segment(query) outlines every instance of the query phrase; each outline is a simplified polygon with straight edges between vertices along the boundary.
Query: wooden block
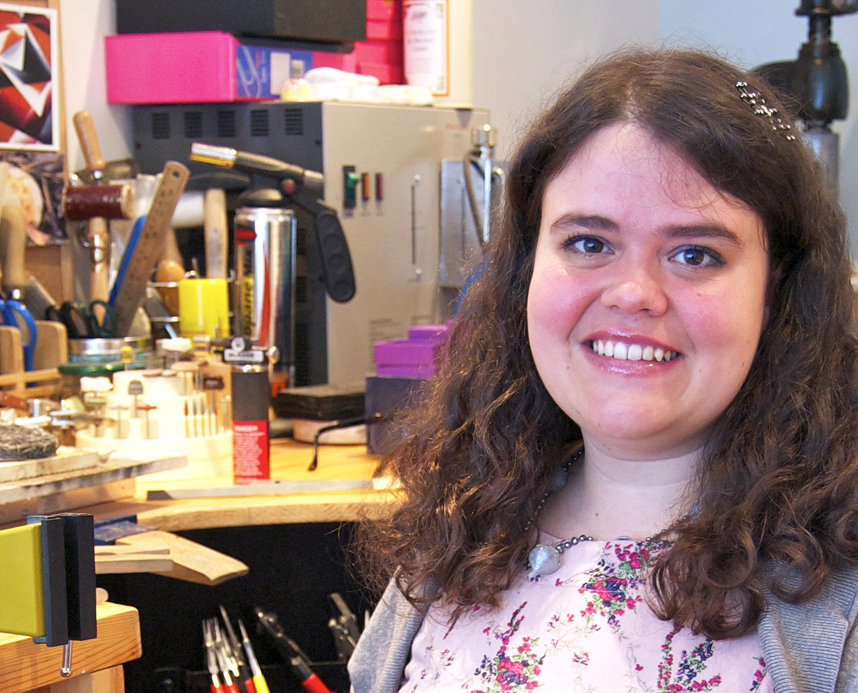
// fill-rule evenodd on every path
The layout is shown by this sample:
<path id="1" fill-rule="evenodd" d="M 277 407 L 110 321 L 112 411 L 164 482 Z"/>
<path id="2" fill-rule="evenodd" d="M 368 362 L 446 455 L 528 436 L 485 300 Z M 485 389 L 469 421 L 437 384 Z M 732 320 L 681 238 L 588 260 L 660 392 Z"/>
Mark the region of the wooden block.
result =
<path id="1" fill-rule="evenodd" d="M 59 682 L 35 692 L 44 691 L 44 693 L 125 693 L 123 666 L 118 666 L 90 674 L 86 674 Z"/>
<path id="2" fill-rule="evenodd" d="M 132 545 L 115 544 L 111 545 L 100 545 L 95 547 L 95 558 L 96 574 L 107 574 L 153 572 L 168 572 L 174 569 L 175 565 L 170 555 L 170 548 L 164 541 L 154 538 L 150 541 Z"/>
<path id="3" fill-rule="evenodd" d="M 95 552 L 96 557 L 109 556 L 143 554 L 148 554 L 170 555 L 170 547 L 164 542 L 153 539 L 152 541 L 133 545 L 122 544 L 104 545 L 95 545 Z"/>
<path id="4" fill-rule="evenodd" d="M 28 245 L 25 251 L 25 269 L 36 278 L 59 304 L 67 300 L 74 300 L 74 275 L 71 246 L 69 241 L 64 241 L 43 246 Z"/>
<path id="5" fill-rule="evenodd" d="M 61 445 L 53 456 L 45 458 L 30 460 L 6 461 L 0 463 L 0 483 L 35 478 L 51 474 L 81 470 L 96 467 L 101 463 L 98 453 L 90 450 L 85 450 Z"/>
<path id="6" fill-rule="evenodd" d="M 68 361 L 68 339 L 67 330 L 64 324 L 54 321 L 36 320 L 37 338 L 34 354 L 34 369 L 40 369 L 57 368 Z"/>
<path id="7" fill-rule="evenodd" d="M 23 346 L 21 332 L 15 327 L 3 325 L 0 328 L 0 375 L 20 373 L 24 371 L 24 367 Z"/>
<path id="8" fill-rule="evenodd" d="M 175 568 L 175 564 L 169 555 L 159 554 L 130 552 L 122 555 L 104 555 L 96 553 L 95 562 L 95 574 L 100 575 L 108 574 L 149 573 L 156 573 L 161 574 L 168 573 Z"/>
<path id="9" fill-rule="evenodd" d="M 138 613 L 135 608 L 108 602 L 97 606 L 98 638 L 74 643 L 72 661 L 73 677 L 114 667 L 122 663 L 139 657 L 142 653 Z M 0 633 L 0 690 L 4 693 L 25 693 L 43 686 L 52 686 L 63 681 L 60 672 L 64 648 L 34 644 L 32 639 L 25 636 Z"/>
<path id="10" fill-rule="evenodd" d="M 174 563 L 174 568 L 169 571 L 150 571 L 170 577 L 207 585 L 215 585 L 246 574 L 250 571 L 245 564 L 224 554 L 182 537 L 164 531 L 152 531 L 117 539 L 116 544 L 133 546 L 144 545 L 154 540 L 166 542 L 170 549 L 170 555 Z"/>

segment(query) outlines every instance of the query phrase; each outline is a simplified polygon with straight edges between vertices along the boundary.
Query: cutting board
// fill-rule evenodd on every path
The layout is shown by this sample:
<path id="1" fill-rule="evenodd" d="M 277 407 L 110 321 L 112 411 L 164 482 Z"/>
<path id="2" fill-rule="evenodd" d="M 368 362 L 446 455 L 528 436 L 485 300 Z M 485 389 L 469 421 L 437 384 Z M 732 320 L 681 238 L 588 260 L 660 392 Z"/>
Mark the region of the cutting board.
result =
<path id="1" fill-rule="evenodd" d="M 72 447 L 60 446 L 57 450 L 55 455 L 47 458 L 32 460 L 0 461 L 0 483 L 29 479 L 58 473 L 71 472 L 99 466 L 99 456 L 97 452 L 84 450 Z"/>

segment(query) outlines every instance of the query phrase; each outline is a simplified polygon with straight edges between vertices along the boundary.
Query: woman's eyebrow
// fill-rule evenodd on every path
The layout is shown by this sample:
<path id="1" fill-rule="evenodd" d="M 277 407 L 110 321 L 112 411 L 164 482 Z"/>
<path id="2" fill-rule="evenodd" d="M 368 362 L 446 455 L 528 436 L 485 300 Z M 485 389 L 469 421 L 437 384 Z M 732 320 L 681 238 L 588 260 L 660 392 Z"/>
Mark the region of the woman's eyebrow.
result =
<path id="1" fill-rule="evenodd" d="M 594 215 L 574 213 L 568 213 L 560 216 L 551 223 L 550 230 L 555 231 L 574 226 L 592 230 L 615 231 L 619 231 L 619 226 L 613 221 L 605 217 L 598 215 Z"/>
<path id="2" fill-rule="evenodd" d="M 676 226 L 668 228 L 668 235 L 673 238 L 720 238 L 728 241 L 738 246 L 742 245 L 739 236 L 725 226 L 718 224 L 702 224 L 698 225 Z"/>

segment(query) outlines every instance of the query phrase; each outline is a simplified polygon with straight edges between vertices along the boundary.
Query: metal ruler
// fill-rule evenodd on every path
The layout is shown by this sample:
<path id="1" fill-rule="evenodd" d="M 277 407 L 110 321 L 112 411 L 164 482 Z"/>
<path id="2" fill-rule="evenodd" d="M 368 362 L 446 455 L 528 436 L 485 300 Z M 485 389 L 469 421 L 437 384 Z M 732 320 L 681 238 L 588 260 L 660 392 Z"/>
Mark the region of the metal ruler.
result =
<path id="1" fill-rule="evenodd" d="M 166 232 L 169 227 L 177 204 L 189 177 L 189 169 L 177 162 L 168 161 L 163 168 L 162 175 L 136 244 L 121 283 L 117 290 L 113 305 L 117 320 L 116 335 L 122 337 L 127 335 L 135 314 L 145 296 L 147 287 L 152 271 L 163 256 Z"/>
<path id="2" fill-rule="evenodd" d="M 336 480 L 285 480 L 261 481 L 246 485 L 217 487 L 172 489 L 164 490 L 150 490 L 147 494 L 147 500 L 160 500 L 251 496 L 280 495 L 339 491 L 379 489 L 385 485 L 375 483 L 373 479 L 340 479 Z"/>

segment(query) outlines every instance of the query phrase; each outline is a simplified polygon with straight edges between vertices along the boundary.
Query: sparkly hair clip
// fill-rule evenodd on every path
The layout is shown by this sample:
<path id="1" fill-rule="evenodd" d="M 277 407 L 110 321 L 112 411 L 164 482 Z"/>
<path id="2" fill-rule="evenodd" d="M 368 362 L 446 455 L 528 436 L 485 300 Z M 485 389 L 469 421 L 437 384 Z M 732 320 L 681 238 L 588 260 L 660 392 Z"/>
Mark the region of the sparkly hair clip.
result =
<path id="1" fill-rule="evenodd" d="M 754 114 L 767 119 L 771 125 L 774 132 L 784 135 L 787 140 L 795 142 L 796 138 L 792 132 L 792 128 L 790 124 L 784 123 L 778 115 L 778 110 L 768 106 L 763 96 L 755 91 L 751 91 L 747 82 L 743 81 L 736 82 L 736 87 L 740 93 L 740 98 L 754 109 Z"/>

